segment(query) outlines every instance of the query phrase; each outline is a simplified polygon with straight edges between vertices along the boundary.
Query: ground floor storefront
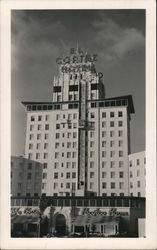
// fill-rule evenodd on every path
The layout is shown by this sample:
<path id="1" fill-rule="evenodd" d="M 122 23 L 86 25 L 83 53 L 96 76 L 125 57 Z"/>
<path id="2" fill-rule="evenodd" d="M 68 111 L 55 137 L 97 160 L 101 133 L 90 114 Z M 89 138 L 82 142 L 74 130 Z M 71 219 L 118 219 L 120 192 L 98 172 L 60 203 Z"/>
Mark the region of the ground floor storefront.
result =
<path id="1" fill-rule="evenodd" d="M 28 206 L 15 206 L 16 201 L 12 209 L 12 218 L 11 222 L 12 226 L 12 237 L 138 237 L 138 220 L 141 218 L 145 218 L 145 201 L 143 198 L 135 199 L 128 197 L 123 198 L 100 197 L 92 198 L 76 197 L 42 197 L 39 202 L 39 206 L 30 206 L 30 201 Z"/>

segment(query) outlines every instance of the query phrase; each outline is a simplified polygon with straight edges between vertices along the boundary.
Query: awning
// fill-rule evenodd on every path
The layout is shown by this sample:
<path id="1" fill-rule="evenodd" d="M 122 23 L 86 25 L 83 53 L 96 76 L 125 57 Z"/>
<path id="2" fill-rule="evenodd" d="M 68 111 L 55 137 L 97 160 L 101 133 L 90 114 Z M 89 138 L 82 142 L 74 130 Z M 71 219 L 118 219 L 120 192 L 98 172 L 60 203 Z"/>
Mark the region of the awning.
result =
<path id="1" fill-rule="evenodd" d="M 18 224 L 33 223 L 39 223 L 40 222 L 38 217 L 35 217 L 22 215 L 21 216 L 17 216 L 12 218 L 11 221 L 13 224 L 18 223 Z"/>
<path id="2" fill-rule="evenodd" d="M 94 216 L 90 215 L 81 215 L 77 216 L 78 217 L 72 219 L 72 223 L 75 225 L 82 226 L 86 224 L 107 224 L 112 223 L 110 224 L 114 223 L 114 224 L 118 222 L 119 222 L 120 218 L 119 217 L 107 216 L 98 215 Z"/>

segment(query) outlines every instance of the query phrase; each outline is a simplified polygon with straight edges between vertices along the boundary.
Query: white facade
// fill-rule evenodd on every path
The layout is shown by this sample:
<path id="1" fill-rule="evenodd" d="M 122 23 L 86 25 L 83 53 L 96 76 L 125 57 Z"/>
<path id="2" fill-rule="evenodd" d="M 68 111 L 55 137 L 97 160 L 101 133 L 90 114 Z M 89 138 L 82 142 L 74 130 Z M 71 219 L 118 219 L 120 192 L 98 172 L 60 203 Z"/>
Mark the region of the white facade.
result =
<path id="1" fill-rule="evenodd" d="M 64 60 L 58 57 L 59 67 L 59 76 L 54 78 L 53 87 L 53 102 L 37 103 L 32 103 L 28 102 L 22 103 L 26 106 L 27 116 L 26 136 L 25 151 L 25 157 L 43 163 L 42 193 L 48 196 L 57 195 L 61 196 L 68 195 L 85 195 L 86 192 L 90 192 L 98 196 L 106 195 L 111 196 L 118 195 L 125 196 L 129 195 L 129 190 L 128 155 L 130 152 L 130 129 L 129 131 L 130 114 L 134 113 L 134 109 L 131 96 L 127 96 L 105 99 L 104 86 L 101 80 L 102 75 L 96 72 L 94 65 L 94 57 L 85 55 L 81 52 L 76 51 Z M 71 69 L 78 69 L 75 72 Z"/>
<path id="2" fill-rule="evenodd" d="M 145 197 L 146 179 L 145 174 L 146 176 L 146 164 L 145 151 L 141 151 L 143 152 L 140 152 L 132 154 L 129 155 L 129 194 L 132 196 Z"/>

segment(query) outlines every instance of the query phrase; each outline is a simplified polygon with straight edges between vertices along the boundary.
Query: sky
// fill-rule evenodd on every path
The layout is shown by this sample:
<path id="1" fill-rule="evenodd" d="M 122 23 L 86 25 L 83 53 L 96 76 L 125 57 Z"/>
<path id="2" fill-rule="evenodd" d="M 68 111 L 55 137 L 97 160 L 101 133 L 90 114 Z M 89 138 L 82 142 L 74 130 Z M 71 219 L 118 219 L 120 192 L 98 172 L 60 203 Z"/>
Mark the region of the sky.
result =
<path id="1" fill-rule="evenodd" d="M 131 114 L 131 153 L 145 150 L 145 10 L 12 10 L 11 17 L 11 154 L 15 156 L 23 155 L 24 151 L 26 120 L 26 115 L 24 107 L 21 103 L 23 101 L 52 101 L 52 84 L 54 76 L 58 76 L 58 68 L 55 58 L 65 56 L 69 53 L 70 48 L 76 47 L 78 43 L 82 50 L 91 54 L 97 54 L 98 61 L 95 64 L 97 72 L 102 72 L 103 76 L 102 80 L 105 86 L 106 98 L 127 95 L 132 95 L 135 109 L 135 114 Z"/>

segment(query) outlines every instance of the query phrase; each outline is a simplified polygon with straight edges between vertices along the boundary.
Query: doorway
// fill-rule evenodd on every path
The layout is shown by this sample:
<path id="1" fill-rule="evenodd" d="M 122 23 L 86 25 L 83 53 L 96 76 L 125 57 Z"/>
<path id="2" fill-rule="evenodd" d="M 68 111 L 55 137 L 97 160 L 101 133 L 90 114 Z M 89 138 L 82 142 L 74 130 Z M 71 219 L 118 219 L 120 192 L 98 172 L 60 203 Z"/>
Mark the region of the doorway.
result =
<path id="1" fill-rule="evenodd" d="M 66 234 L 66 219 L 64 215 L 62 214 L 58 214 L 56 218 L 56 223 L 55 228 L 56 234 L 62 236 Z"/>

